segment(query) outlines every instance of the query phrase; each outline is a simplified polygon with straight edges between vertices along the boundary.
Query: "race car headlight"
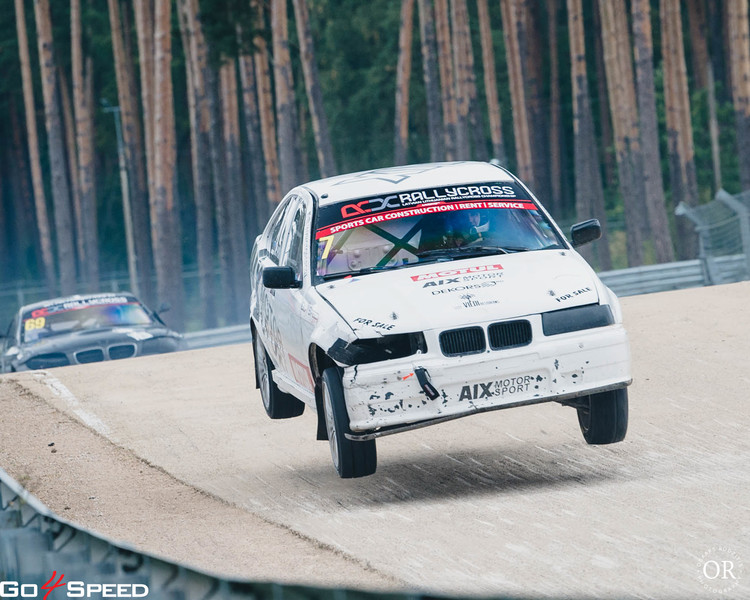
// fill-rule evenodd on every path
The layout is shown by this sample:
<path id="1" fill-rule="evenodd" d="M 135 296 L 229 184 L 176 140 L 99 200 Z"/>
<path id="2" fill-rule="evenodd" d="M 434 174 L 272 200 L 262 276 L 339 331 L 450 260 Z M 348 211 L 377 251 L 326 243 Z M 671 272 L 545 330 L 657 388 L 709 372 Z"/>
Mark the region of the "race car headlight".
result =
<path id="1" fill-rule="evenodd" d="M 426 342 L 422 332 L 412 333 L 387 335 L 368 339 L 359 339 L 349 343 L 339 338 L 329 349 L 328 354 L 335 360 L 345 365 L 364 364 L 402 358 L 415 354 L 419 351 L 426 352 Z"/>
<path id="2" fill-rule="evenodd" d="M 548 336 L 611 325 L 615 322 L 609 305 L 593 304 L 549 312 L 542 314 L 543 335 Z"/>

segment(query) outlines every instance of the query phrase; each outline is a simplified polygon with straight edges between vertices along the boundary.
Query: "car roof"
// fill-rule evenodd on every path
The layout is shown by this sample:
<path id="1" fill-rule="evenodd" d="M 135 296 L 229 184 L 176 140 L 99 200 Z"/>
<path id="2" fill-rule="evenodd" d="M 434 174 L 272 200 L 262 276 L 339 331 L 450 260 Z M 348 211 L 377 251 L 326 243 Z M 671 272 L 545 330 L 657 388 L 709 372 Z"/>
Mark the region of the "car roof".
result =
<path id="1" fill-rule="evenodd" d="M 301 186 L 309 191 L 321 206 L 349 199 L 450 185 L 458 185 L 474 183 L 515 181 L 514 177 L 502 167 L 493 163 L 470 161 L 417 164 L 382 168 L 340 175 L 307 183 Z"/>
<path id="2" fill-rule="evenodd" d="M 138 301 L 136 297 L 130 292 L 125 291 L 121 292 L 111 292 L 88 294 L 67 296 L 54 298 L 23 306 L 18 311 L 22 313 L 42 308 L 63 304 L 68 302 L 85 301 L 103 298 L 126 298 L 130 301 Z"/>

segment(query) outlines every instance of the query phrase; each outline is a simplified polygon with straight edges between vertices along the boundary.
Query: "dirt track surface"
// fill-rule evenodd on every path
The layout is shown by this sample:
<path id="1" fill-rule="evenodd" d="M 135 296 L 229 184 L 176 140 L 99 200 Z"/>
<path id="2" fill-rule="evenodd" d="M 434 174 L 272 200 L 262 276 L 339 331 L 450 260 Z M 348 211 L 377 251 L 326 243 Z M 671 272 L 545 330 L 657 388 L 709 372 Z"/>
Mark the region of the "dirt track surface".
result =
<path id="1" fill-rule="evenodd" d="M 631 598 L 749 598 L 750 590 L 750 282 L 731 285 L 627 298 L 622 301 L 632 349 L 634 382 L 630 389 L 630 430 L 624 443 L 594 448 L 582 442 L 574 410 L 551 404 L 488 413 L 379 440 L 379 472 L 366 479 L 342 481 L 334 474 L 327 443 L 315 441 L 315 416 L 309 411 L 295 420 L 269 421 L 251 381 L 252 349 L 244 345 L 0 377 L 0 465 L 56 513 L 85 527 L 148 552 L 228 577 L 390 590 L 412 589 L 448 594 Z M 712 564 L 731 560 L 733 578 L 712 578 Z"/>

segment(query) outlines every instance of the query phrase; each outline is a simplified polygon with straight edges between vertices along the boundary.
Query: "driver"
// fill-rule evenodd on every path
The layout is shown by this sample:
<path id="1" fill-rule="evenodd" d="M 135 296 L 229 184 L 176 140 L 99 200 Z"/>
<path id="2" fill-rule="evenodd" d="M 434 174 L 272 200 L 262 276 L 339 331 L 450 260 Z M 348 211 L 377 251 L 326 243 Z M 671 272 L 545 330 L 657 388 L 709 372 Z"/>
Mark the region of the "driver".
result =
<path id="1" fill-rule="evenodd" d="M 462 227 L 455 232 L 455 236 L 456 246 L 463 246 L 468 244 L 479 243 L 485 238 L 490 226 L 489 221 L 482 223 L 482 211 L 477 209 L 471 209 L 464 212 Z"/>

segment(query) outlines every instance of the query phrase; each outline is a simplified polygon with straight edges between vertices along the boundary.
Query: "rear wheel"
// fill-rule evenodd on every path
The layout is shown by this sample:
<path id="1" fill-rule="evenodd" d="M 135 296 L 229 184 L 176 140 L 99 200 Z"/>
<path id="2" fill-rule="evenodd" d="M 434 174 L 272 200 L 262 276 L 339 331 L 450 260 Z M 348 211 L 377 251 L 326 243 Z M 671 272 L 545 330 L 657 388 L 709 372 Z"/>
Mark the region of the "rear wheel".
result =
<path id="1" fill-rule="evenodd" d="M 303 413 L 305 404 L 293 396 L 279 390 L 272 377 L 273 365 L 257 333 L 254 337 L 254 347 L 256 378 L 260 390 L 263 403 L 266 412 L 271 419 L 280 419 L 296 417 Z"/>
<path id="2" fill-rule="evenodd" d="M 351 433 L 348 415 L 346 409 L 341 376 L 337 368 L 328 368 L 323 372 L 321 389 L 327 433 L 333 462 L 335 468 L 341 478 L 356 478 L 371 475 L 376 471 L 377 463 L 376 445 L 375 440 L 359 441 L 352 441 L 345 437 L 347 433 Z"/>
<path id="3" fill-rule="evenodd" d="M 626 435 L 628 423 L 628 396 L 626 387 L 590 395 L 582 399 L 581 405 L 577 408 L 578 420 L 584 438 L 588 444 L 608 444 L 622 441 Z"/>

